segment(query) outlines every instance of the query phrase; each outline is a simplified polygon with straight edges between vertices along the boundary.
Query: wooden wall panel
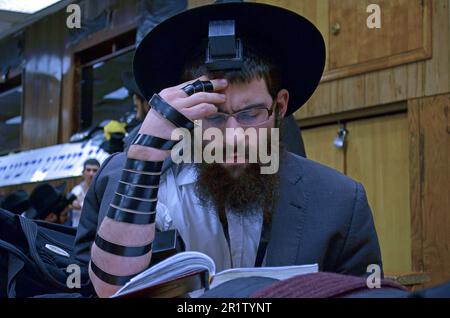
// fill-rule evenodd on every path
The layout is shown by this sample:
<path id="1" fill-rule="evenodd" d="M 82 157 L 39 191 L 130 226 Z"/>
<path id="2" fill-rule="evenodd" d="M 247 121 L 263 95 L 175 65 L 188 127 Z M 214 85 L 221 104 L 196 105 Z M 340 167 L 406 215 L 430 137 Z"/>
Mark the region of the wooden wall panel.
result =
<path id="1" fill-rule="evenodd" d="M 431 5 L 432 51 L 432 57 L 428 60 L 394 67 L 384 70 L 369 72 L 363 75 L 350 77 L 332 81 L 332 86 L 326 82 L 321 84 L 313 97 L 306 104 L 303 109 L 295 114 L 296 119 L 300 121 L 307 118 L 322 116 L 359 108 L 363 108 L 393 103 L 409 99 L 446 93 L 450 92 L 450 0 L 433 0 Z M 329 106 L 328 101 L 335 105 Z M 364 84 L 361 86 L 361 76 Z M 345 92 L 350 90 L 355 92 Z M 352 50 L 351 46 L 348 51 Z"/>
<path id="2" fill-rule="evenodd" d="M 336 137 L 339 130 L 338 125 L 329 125 L 316 128 L 306 129 L 302 130 L 302 135 L 308 160 L 309 159 L 316 161 L 333 168 L 343 173 L 344 173 L 344 149 L 336 147 L 333 142 Z"/>
<path id="3" fill-rule="evenodd" d="M 308 102 L 308 104 L 303 106 L 295 115 L 298 118 L 310 118 L 328 114 L 332 113 L 331 106 L 332 106 L 331 97 L 331 87 L 333 84 L 333 82 L 327 82 L 319 85 L 317 89 Z"/>
<path id="4" fill-rule="evenodd" d="M 199 6 L 206 5 L 214 3 L 214 0 L 188 0 L 188 8 L 194 8 Z"/>
<path id="5" fill-rule="evenodd" d="M 450 94 L 414 100 L 409 103 L 411 158 L 411 199 L 413 254 L 414 268 L 428 273 L 431 277 L 429 287 L 450 280 L 450 148 Z"/>
<path id="6" fill-rule="evenodd" d="M 26 29 L 25 40 L 25 74 L 23 82 L 24 98 L 24 110 L 22 130 L 22 147 L 25 149 L 43 147 L 59 143 L 58 135 L 60 104 L 60 98 L 62 70 L 62 56 L 64 37 L 67 29 L 65 26 L 65 18 L 63 14 L 56 14 L 37 22 Z"/>
<path id="7" fill-rule="evenodd" d="M 380 71 L 370 76 L 365 76 L 365 85 L 364 89 L 365 93 L 365 103 L 371 105 L 377 105 L 389 103 L 389 101 L 396 100 L 405 100 L 407 96 L 407 83 L 408 85 L 407 77 L 408 71 L 407 66 L 400 66 L 394 70 L 395 69 L 388 69 Z"/>
<path id="8" fill-rule="evenodd" d="M 331 82 L 331 94 L 330 92 L 331 100 L 330 98 L 331 106 L 331 112 L 334 113 L 355 109 L 360 107 L 360 105 L 364 104 L 365 92 L 364 87 L 365 83 L 363 74 L 358 76 L 343 79 L 339 81 L 335 81 Z M 322 116 L 326 114 L 321 111 Z"/>
<path id="9" fill-rule="evenodd" d="M 446 0 L 434 0 L 433 3 L 433 59 L 425 62 L 425 82 L 425 96 L 429 96 L 449 92 L 450 84 L 450 24 L 450 1 Z"/>
<path id="10" fill-rule="evenodd" d="M 329 53 L 329 71 L 324 76 L 324 80 L 332 80 L 340 77 L 353 75 L 426 59 L 430 57 L 431 43 L 431 23 L 429 18 L 431 13 L 431 0 L 381 0 L 377 2 L 381 11 L 381 29 L 368 29 L 366 21 L 369 15 L 365 10 L 373 1 L 363 0 L 330 0 L 330 27 L 340 25 L 340 31 L 330 36 Z"/>
<path id="11" fill-rule="evenodd" d="M 411 234 L 409 188 L 409 161 L 408 122 L 406 113 L 398 115 L 387 116 L 351 122 L 346 125 L 348 132 L 346 163 L 346 174 L 362 183 L 365 187 L 370 205 L 372 209 L 382 252 L 385 273 L 403 273 L 411 271 Z"/>
<path id="12" fill-rule="evenodd" d="M 59 128 L 60 140 L 62 142 L 67 142 L 73 134 L 78 130 L 80 119 L 80 107 L 75 103 L 76 99 L 76 95 L 80 95 L 79 86 L 75 83 L 79 83 L 80 77 L 78 75 L 75 59 L 72 54 L 65 52 L 63 60 L 62 75 L 61 105 L 61 120 Z"/>

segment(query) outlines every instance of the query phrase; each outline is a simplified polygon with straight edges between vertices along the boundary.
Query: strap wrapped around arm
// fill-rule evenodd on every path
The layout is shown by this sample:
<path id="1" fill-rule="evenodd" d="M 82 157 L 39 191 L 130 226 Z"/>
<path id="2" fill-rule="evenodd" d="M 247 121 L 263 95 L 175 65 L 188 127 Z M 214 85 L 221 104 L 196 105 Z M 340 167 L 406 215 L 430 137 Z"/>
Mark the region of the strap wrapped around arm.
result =
<path id="1" fill-rule="evenodd" d="M 145 255 L 151 251 L 152 247 L 152 243 L 146 244 L 148 245 L 138 247 L 134 247 L 124 246 L 112 243 L 103 239 L 100 235 L 96 235 L 95 244 L 104 251 L 115 255 L 127 257 L 137 257 Z"/>
<path id="2" fill-rule="evenodd" d="M 142 134 L 138 134 L 132 141 L 132 145 L 139 145 L 143 146 L 150 147 L 162 150 L 168 150 L 172 149 L 175 144 L 179 142 L 180 141 L 173 140 L 169 140 L 154 136 Z"/>
<path id="3" fill-rule="evenodd" d="M 118 207 L 120 207 L 128 209 L 137 211 L 143 213 L 147 213 L 155 210 L 157 204 L 157 200 L 151 201 L 145 201 L 129 197 L 123 196 L 119 194 L 116 193 L 112 201 L 112 204 Z"/>
<path id="4" fill-rule="evenodd" d="M 149 213 L 135 213 L 124 211 L 120 209 L 114 208 L 110 206 L 107 215 L 107 217 L 116 221 L 125 223 L 145 225 L 151 224 L 155 222 L 156 214 L 154 210 Z"/>
<path id="5" fill-rule="evenodd" d="M 134 172 L 125 170 L 122 171 L 122 176 L 120 181 L 127 183 L 138 185 L 151 186 L 159 186 L 160 179 L 160 175 L 152 175 L 142 174 L 138 172 Z"/>
<path id="6" fill-rule="evenodd" d="M 112 285 L 118 286 L 122 286 L 129 282 L 135 275 L 123 276 L 118 276 L 110 274 L 105 272 L 101 269 L 91 260 L 90 265 L 92 270 L 96 276 L 104 282 L 105 282 Z"/>
<path id="7" fill-rule="evenodd" d="M 154 94 L 149 103 L 150 106 L 162 116 L 179 128 L 185 128 L 191 131 L 194 127 L 194 123 L 182 114 L 172 106 L 168 103 L 160 96 L 158 94 Z"/>
<path id="8" fill-rule="evenodd" d="M 116 193 L 127 196 L 131 197 L 140 198 L 157 199 L 158 190 L 158 186 L 150 187 L 145 187 L 119 182 L 119 184 Z"/>
<path id="9" fill-rule="evenodd" d="M 127 159 L 124 169 L 129 170 L 148 172 L 156 173 L 161 172 L 163 164 L 163 161 L 154 162 L 150 161 L 137 160 L 133 159 Z"/>

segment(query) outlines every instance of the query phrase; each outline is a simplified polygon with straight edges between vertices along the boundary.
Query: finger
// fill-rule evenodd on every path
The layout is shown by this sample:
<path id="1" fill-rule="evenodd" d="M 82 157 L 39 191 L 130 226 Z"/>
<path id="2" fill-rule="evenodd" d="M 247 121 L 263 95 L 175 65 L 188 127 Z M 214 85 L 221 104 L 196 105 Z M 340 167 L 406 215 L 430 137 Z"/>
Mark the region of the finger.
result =
<path id="1" fill-rule="evenodd" d="M 218 91 L 223 90 L 228 87 L 228 81 L 225 79 L 213 79 L 215 80 L 210 80 L 213 86 L 213 91 Z M 209 79 L 205 76 L 200 77 L 200 78 L 190 81 L 184 83 L 174 87 L 173 89 L 175 90 L 184 96 L 188 95 L 181 89 L 188 85 L 193 83 L 198 80 L 204 81 L 208 81 Z"/>
<path id="2" fill-rule="evenodd" d="M 182 104 L 184 108 L 185 107 L 191 107 L 200 104 L 204 103 L 215 104 L 221 104 L 225 102 L 226 100 L 226 95 L 217 93 L 211 93 L 201 92 L 199 93 L 194 94 L 191 96 L 180 100 L 180 104 Z"/>
<path id="3" fill-rule="evenodd" d="M 202 103 L 197 105 L 190 108 L 185 108 L 180 111 L 181 112 L 187 117 L 192 120 L 197 120 L 211 115 L 217 112 L 218 110 L 216 106 L 212 104 L 206 103 Z"/>
<path id="4" fill-rule="evenodd" d="M 173 89 L 177 89 L 181 90 L 184 86 L 191 84 L 200 79 L 201 78 L 197 78 L 197 79 L 190 80 L 188 81 L 173 87 Z"/>
<path id="5" fill-rule="evenodd" d="M 213 79 L 215 80 L 210 80 L 213 85 L 214 89 L 214 92 L 220 91 L 226 89 L 228 86 L 228 80 L 224 79 Z"/>

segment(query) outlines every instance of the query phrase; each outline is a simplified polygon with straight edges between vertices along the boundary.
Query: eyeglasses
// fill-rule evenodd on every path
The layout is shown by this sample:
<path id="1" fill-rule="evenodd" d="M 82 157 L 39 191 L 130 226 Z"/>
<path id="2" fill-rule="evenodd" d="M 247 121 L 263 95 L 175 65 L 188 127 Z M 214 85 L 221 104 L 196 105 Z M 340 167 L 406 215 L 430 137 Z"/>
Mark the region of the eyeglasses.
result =
<path id="1" fill-rule="evenodd" d="M 219 128 L 224 127 L 229 117 L 234 117 L 237 122 L 242 126 L 253 126 L 260 125 L 268 121 L 272 114 L 275 103 L 275 101 L 269 109 L 263 106 L 246 109 L 235 113 L 230 114 L 218 112 L 214 114 L 204 118 L 202 122 L 205 127 L 217 127 Z"/>

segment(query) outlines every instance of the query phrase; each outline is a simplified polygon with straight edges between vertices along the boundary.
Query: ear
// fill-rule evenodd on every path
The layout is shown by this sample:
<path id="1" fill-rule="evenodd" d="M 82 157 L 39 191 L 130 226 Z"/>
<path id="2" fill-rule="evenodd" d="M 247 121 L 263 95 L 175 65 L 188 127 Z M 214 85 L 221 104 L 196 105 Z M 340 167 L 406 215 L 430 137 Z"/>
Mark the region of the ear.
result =
<path id="1" fill-rule="evenodd" d="M 283 89 L 279 91 L 276 98 L 277 102 L 277 107 L 279 114 L 281 118 L 284 118 L 287 110 L 289 99 L 289 92 L 285 89 Z"/>
<path id="2" fill-rule="evenodd" d="M 138 100 L 138 98 L 136 94 L 135 94 L 132 95 L 133 103 L 136 104 Z"/>

